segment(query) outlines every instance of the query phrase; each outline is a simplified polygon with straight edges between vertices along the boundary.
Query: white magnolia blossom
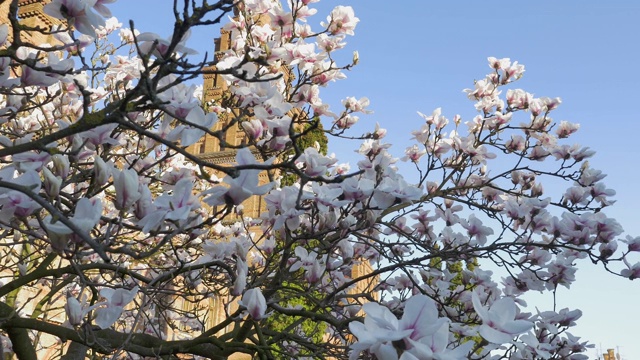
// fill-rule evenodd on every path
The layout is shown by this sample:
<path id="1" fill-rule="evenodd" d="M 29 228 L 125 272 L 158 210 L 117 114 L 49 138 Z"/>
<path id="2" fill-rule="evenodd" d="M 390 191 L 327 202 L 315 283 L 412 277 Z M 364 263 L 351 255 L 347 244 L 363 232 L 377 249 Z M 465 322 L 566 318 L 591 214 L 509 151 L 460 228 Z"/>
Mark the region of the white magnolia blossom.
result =
<path id="1" fill-rule="evenodd" d="M 98 326 L 103 329 L 109 328 L 118 320 L 125 308 L 135 297 L 138 292 L 138 287 L 128 290 L 121 288 L 116 289 L 106 288 L 100 290 L 100 295 L 105 298 L 104 307 L 98 308 L 95 312 L 95 321 Z"/>
<path id="2" fill-rule="evenodd" d="M 234 4 L 188 1 L 174 9 L 175 22 L 166 37 L 123 26 L 109 11 L 110 0 L 52 0 L 43 11 L 60 23 L 52 30 L 58 44 L 30 44 L 26 36 L 14 39 L 10 27 L 0 24 L 0 226 L 1 236 L 0 333 L 3 351 L 14 351 L 19 359 L 39 358 L 41 348 L 69 356 L 229 358 L 239 353 L 256 358 L 419 359 L 583 359 L 589 344 L 569 332 L 581 315 L 577 309 L 535 310 L 522 300 L 528 292 L 555 292 L 559 286 L 571 287 L 581 261 L 603 263 L 609 271 L 632 280 L 640 277 L 640 237 L 621 238 L 622 227 L 601 210 L 614 204 L 615 191 L 605 186 L 605 174 L 588 163 L 595 150 L 570 142 L 580 125 L 552 119 L 562 100 L 537 95 L 514 85 L 525 73 L 524 65 L 507 58 L 488 58 L 489 73 L 464 91 L 475 114 L 466 118 L 439 108 L 419 114 L 406 144 L 393 146 L 385 140 L 397 129 L 368 122 L 370 99 L 350 96 L 334 105 L 324 100 L 328 90 L 359 62 L 359 55 L 339 55 L 360 22 L 351 6 L 336 6 L 318 26 L 316 0 L 247 0 Z M 215 55 L 194 56 L 191 28 L 207 28 L 226 16 L 229 12 Z M 354 152 L 323 153 L 325 136 L 336 142 L 351 139 Z M 506 270 L 502 278 L 482 267 L 490 260 Z M 208 88 L 192 83 L 203 74 Z M 56 320 L 64 308 L 68 323 Z"/>

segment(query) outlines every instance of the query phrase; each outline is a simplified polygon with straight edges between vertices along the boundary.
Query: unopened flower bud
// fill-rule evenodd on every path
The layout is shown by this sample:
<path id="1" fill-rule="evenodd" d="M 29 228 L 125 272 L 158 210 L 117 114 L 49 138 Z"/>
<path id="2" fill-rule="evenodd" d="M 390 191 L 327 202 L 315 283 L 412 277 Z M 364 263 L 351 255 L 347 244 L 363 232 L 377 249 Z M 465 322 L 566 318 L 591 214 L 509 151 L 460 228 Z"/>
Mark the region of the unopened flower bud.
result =
<path id="1" fill-rule="evenodd" d="M 61 178 L 54 175 L 48 168 L 43 168 L 44 180 L 44 187 L 47 194 L 52 198 L 56 198 L 59 194 L 61 188 L 62 182 Z"/>
<path id="2" fill-rule="evenodd" d="M 83 315 L 82 306 L 78 300 L 74 297 L 67 297 L 67 302 L 65 305 L 65 309 L 69 323 L 73 326 L 77 326 L 81 324 L 83 319 Z"/>
<path id="3" fill-rule="evenodd" d="M 70 164 L 68 158 L 64 155 L 60 154 L 56 154 L 52 156 L 52 160 L 54 165 L 54 173 L 58 176 L 59 176 L 63 179 L 65 179 L 69 174 L 70 168 Z"/>
<path id="4" fill-rule="evenodd" d="M 252 318 L 256 320 L 260 320 L 264 318 L 266 313 L 267 307 L 266 300 L 264 296 L 259 288 L 252 288 L 245 292 L 240 303 L 242 305 L 246 308 Z"/>

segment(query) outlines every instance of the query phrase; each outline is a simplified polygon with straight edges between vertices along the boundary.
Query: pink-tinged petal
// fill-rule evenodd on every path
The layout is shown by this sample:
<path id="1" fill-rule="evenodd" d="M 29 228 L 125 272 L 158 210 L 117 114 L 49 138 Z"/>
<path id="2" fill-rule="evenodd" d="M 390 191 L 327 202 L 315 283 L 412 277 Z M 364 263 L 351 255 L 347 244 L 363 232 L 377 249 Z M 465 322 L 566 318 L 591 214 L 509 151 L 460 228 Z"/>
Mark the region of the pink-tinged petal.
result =
<path id="1" fill-rule="evenodd" d="M 405 304 L 404 313 L 399 325 L 401 329 L 410 329 L 414 331 L 411 335 L 411 339 L 417 340 L 425 336 L 431 335 L 443 326 L 444 318 L 438 320 L 438 312 L 434 301 L 430 298 L 424 295 L 417 295 L 410 298 Z"/>
<path id="2" fill-rule="evenodd" d="M 261 121 L 256 119 L 252 119 L 254 120 L 246 121 L 242 122 L 241 124 L 243 128 L 248 135 L 251 139 L 256 140 L 262 136 L 264 132 L 264 129 L 263 125 Z"/>
<path id="3" fill-rule="evenodd" d="M 251 153 L 250 149 L 246 148 L 245 148 L 238 150 L 236 157 L 236 161 L 238 165 L 248 165 L 255 164 L 256 162 L 255 156 Z"/>
<path id="4" fill-rule="evenodd" d="M 368 344 L 363 350 L 367 348 L 370 345 L 376 342 L 376 338 L 372 335 L 375 335 L 370 331 L 368 331 L 364 324 L 360 322 L 350 322 L 349 325 L 349 329 L 352 334 L 357 337 L 359 344 Z"/>
<path id="5" fill-rule="evenodd" d="M 217 121 L 217 115 L 214 113 L 205 114 L 203 109 L 200 107 L 194 107 L 188 114 L 185 119 L 190 124 L 200 126 L 209 130 Z M 198 128 L 188 127 L 182 131 L 181 138 L 181 145 L 186 146 L 192 145 L 205 135 L 205 131 Z"/>
<path id="6" fill-rule="evenodd" d="M 182 130 L 180 140 L 180 144 L 183 146 L 188 146 L 192 145 L 205 135 L 205 131 L 195 128 L 186 128 Z"/>
<path id="7" fill-rule="evenodd" d="M 77 21 L 74 22 L 74 26 L 78 32 L 94 37 L 96 37 L 96 34 L 93 26 L 89 19 L 86 17 L 84 18 L 76 18 Z"/>
<path id="8" fill-rule="evenodd" d="M 112 17 L 111 11 L 104 5 L 109 3 L 113 3 L 117 0 L 97 0 L 93 7 L 97 13 L 98 12 L 101 15 L 106 18 L 108 18 Z"/>
<path id="9" fill-rule="evenodd" d="M 226 204 L 225 196 L 228 192 L 228 188 L 223 186 L 217 186 L 207 191 L 203 194 L 209 195 L 203 201 L 210 206 L 217 206 Z"/>
<path id="10" fill-rule="evenodd" d="M 432 340 L 428 344 L 434 352 L 440 352 L 446 349 L 449 341 L 449 324 L 444 322 L 440 327 L 433 335 L 430 340 Z"/>
<path id="11" fill-rule="evenodd" d="M 106 329 L 112 326 L 118 319 L 124 310 L 121 308 L 111 306 L 109 307 L 100 308 L 95 311 L 96 316 L 95 317 L 95 323 L 102 329 Z"/>
<path id="12" fill-rule="evenodd" d="M 533 323 L 525 320 L 514 320 L 517 313 L 517 307 L 513 298 L 509 297 L 502 298 L 494 302 L 488 311 L 481 305 L 478 295 L 474 292 L 472 295 L 472 301 L 475 309 L 482 320 L 482 324 L 479 329 L 480 335 L 488 341 L 497 344 L 501 344 L 510 342 L 518 335 L 529 330 L 533 327 Z"/>
<path id="13" fill-rule="evenodd" d="M 43 222 L 47 231 L 57 235 L 68 235 L 73 233 L 73 231 L 59 220 L 52 223 L 53 219 L 51 216 L 46 216 Z"/>
<path id="14" fill-rule="evenodd" d="M 497 344 L 503 344 L 511 342 L 514 339 L 515 335 L 510 334 L 500 331 L 489 326 L 482 325 L 479 330 L 479 334 L 486 340 L 492 343 Z"/>
<path id="15" fill-rule="evenodd" d="M 491 304 L 491 308 L 488 312 L 490 317 L 494 322 L 502 324 L 511 321 L 515 318 L 516 314 L 516 306 L 513 298 L 506 297 L 498 300 Z"/>
<path id="16" fill-rule="evenodd" d="M 137 286 L 130 290 L 120 288 L 118 289 L 104 288 L 100 290 L 100 295 L 106 299 L 106 307 L 100 308 L 95 311 L 96 316 L 95 321 L 98 326 L 103 329 L 111 327 L 118 319 L 124 310 L 124 307 L 133 300 L 138 292 L 139 288 Z"/>
<path id="17" fill-rule="evenodd" d="M 103 159 L 97 156 L 96 155 L 94 162 L 94 177 L 96 184 L 101 186 L 106 183 L 111 175 L 111 169 Z"/>
<path id="18" fill-rule="evenodd" d="M 101 296 L 106 299 L 107 299 L 108 303 L 112 297 L 115 291 L 115 289 L 109 288 L 104 288 L 99 291 L 100 295 Z"/>
<path id="19" fill-rule="evenodd" d="M 256 320 L 259 320 L 265 317 L 266 312 L 267 308 L 266 301 L 260 289 L 258 288 L 253 288 L 246 291 L 243 296 L 240 304 L 246 307 L 251 317 Z"/>
<path id="20" fill-rule="evenodd" d="M 128 210 L 140 197 L 138 175 L 134 169 L 126 169 L 115 175 L 114 186 L 116 190 L 116 196 L 115 205 L 118 210 Z"/>
<path id="21" fill-rule="evenodd" d="M 180 207 L 175 210 L 166 213 L 165 219 L 170 220 L 186 220 L 190 212 L 190 207 L 184 206 Z"/>
<path id="22" fill-rule="evenodd" d="M 156 229 L 164 219 L 168 212 L 165 210 L 157 210 L 148 214 L 142 219 L 137 224 L 142 227 L 142 232 L 147 234 L 151 231 Z"/>
<path id="23" fill-rule="evenodd" d="M 479 298 L 476 292 L 472 292 L 472 300 L 473 306 L 475 310 L 478 315 L 483 321 L 487 321 L 489 319 L 489 315 L 487 311 L 481 303 Z"/>
<path id="24" fill-rule="evenodd" d="M 79 301 L 74 297 L 68 297 L 67 302 L 65 306 L 66 311 L 68 320 L 71 325 L 76 326 L 81 324 L 84 315 L 82 312 L 82 307 Z"/>
<path id="25" fill-rule="evenodd" d="M 235 205 L 239 205 L 245 200 L 252 196 L 253 192 L 248 189 L 243 187 L 236 186 L 230 188 L 227 193 L 226 198 L 231 204 Z"/>
<path id="26" fill-rule="evenodd" d="M 386 343 L 376 346 L 372 349 L 374 354 L 376 355 L 377 359 L 384 360 L 398 360 L 398 356 L 397 351 L 393 345 L 389 343 Z"/>
<path id="27" fill-rule="evenodd" d="M 152 42 L 156 40 L 160 39 L 160 35 L 155 33 L 147 32 L 145 32 L 140 34 L 136 37 L 139 42 L 146 41 L 150 41 Z"/>
<path id="28" fill-rule="evenodd" d="M 123 307 L 133 300 L 138 291 L 137 287 L 130 290 L 120 288 L 113 291 L 111 298 L 109 300 L 109 304 L 113 306 L 119 307 Z"/>
<path id="29" fill-rule="evenodd" d="M 380 328 L 389 330 L 393 329 L 394 330 L 398 329 L 398 320 L 392 312 L 386 307 L 374 302 L 370 302 L 363 305 L 362 309 L 364 310 L 367 315 L 364 322 L 365 326 L 374 325 Z"/>
<path id="30" fill-rule="evenodd" d="M 59 194 L 62 183 L 62 179 L 56 176 L 47 168 L 43 168 L 43 172 L 44 182 L 43 180 L 45 190 L 51 198 L 56 198 Z"/>
<path id="31" fill-rule="evenodd" d="M 404 351 L 406 352 L 403 352 L 399 359 L 400 360 L 419 360 L 421 359 L 417 357 L 412 354 L 408 351 Z"/>
<path id="32" fill-rule="evenodd" d="M 525 320 L 513 320 L 508 322 L 501 326 L 501 330 L 511 334 L 520 334 L 525 332 L 529 330 L 533 327 L 533 323 L 529 321 Z"/>
<path id="33" fill-rule="evenodd" d="M 263 195 L 271 189 L 272 184 L 267 184 L 258 186 L 259 181 L 258 177 L 261 170 L 253 169 L 244 169 L 239 171 L 238 177 L 234 178 L 230 176 L 225 177 L 224 182 L 228 184 L 229 188 L 218 186 L 203 193 L 204 195 L 212 194 L 212 196 L 208 196 L 204 201 L 213 206 L 225 204 L 239 205 L 253 195 Z M 246 165 L 268 165 L 272 163 L 274 159 L 270 159 L 262 163 L 258 163 L 254 156 L 248 148 L 243 148 L 238 151 L 236 158 L 237 163 L 241 166 Z"/>
<path id="34" fill-rule="evenodd" d="M 268 183 L 254 188 L 253 193 L 255 195 L 263 195 L 270 191 L 273 187 L 274 184 L 270 183 Z"/>

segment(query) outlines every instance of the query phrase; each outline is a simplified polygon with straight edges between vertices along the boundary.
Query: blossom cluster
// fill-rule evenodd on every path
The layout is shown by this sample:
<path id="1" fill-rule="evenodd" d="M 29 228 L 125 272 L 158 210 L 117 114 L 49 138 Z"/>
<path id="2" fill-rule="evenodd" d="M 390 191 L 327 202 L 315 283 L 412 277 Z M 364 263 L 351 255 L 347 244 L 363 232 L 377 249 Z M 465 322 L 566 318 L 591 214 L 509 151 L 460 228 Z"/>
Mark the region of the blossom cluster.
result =
<path id="1" fill-rule="evenodd" d="M 372 111 L 367 97 L 347 97 L 336 110 L 322 100 L 323 92 L 359 62 L 357 51 L 347 65 L 334 61 L 360 22 L 350 6 L 336 6 L 317 29 L 312 26 L 314 0 L 247 0 L 239 2 L 222 30 L 229 44 L 212 59 L 196 53 L 189 44 L 190 27 L 210 25 L 231 9 L 225 0 L 216 5 L 186 1 L 170 36 L 123 28 L 107 8 L 115 0 L 53 0 L 43 8 L 47 15 L 64 21 L 52 30 L 56 44 L 32 44 L 8 37 L 10 27 L 0 24 L 0 252 L 7 261 L 1 266 L 0 309 L 5 343 L 31 341 L 30 346 L 13 346 L 20 358 L 33 358 L 35 351 L 66 351 L 65 340 L 118 359 L 188 354 L 205 358 L 243 353 L 262 358 L 356 358 L 371 356 L 381 359 L 583 359 L 588 344 L 568 332 L 582 313 L 571 309 L 529 312 L 523 297 L 529 291 L 549 292 L 573 284 L 579 260 L 587 259 L 630 279 L 640 278 L 640 267 L 630 257 L 640 249 L 640 238 L 619 239 L 623 228 L 601 210 L 614 203 L 603 173 L 589 166 L 592 149 L 568 142 L 580 125 L 551 118 L 562 100 L 537 96 L 515 87 L 526 67 L 509 59 L 488 58 L 490 73 L 464 91 L 478 113 L 473 119 L 448 118 L 440 107 L 429 114 L 419 113 L 403 158 L 396 157 L 379 124 L 364 134 L 355 134 L 354 125 Z M 300 145 L 312 130 L 333 139 L 355 138 L 356 158 L 350 165 L 314 146 Z M 213 139 L 236 160 L 223 165 L 194 154 L 194 145 Z M 204 74 L 219 76 L 225 93 L 212 101 L 190 80 Z M 43 292 L 26 314 L 16 297 L 30 287 Z M 30 340 L 24 329 L 58 338 L 61 342 Z M 263 203 L 259 217 L 245 217 L 245 207 L 253 202 Z M 270 318 L 290 318 L 281 331 L 274 331 Z M 324 341 L 318 342 L 303 329 L 306 320 Z M 403 174 L 399 161 L 406 161 L 418 171 Z M 492 273 L 486 263 L 506 269 L 504 276 Z M 228 136 L 232 129 L 243 134 L 242 141 Z M 53 312 L 64 307 L 65 323 Z M 291 298 L 305 305 L 291 305 Z"/>

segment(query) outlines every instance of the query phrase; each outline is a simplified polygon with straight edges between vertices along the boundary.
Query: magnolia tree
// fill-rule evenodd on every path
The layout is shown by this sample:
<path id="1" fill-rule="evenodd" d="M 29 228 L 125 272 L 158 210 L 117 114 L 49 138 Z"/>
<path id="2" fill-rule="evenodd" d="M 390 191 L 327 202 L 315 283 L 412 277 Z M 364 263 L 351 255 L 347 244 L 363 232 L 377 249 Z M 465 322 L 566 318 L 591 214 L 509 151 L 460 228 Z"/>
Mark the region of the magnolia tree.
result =
<path id="1" fill-rule="evenodd" d="M 489 58 L 489 74 L 465 91 L 478 113 L 473 119 L 446 118 L 439 109 L 418 119 L 403 160 L 415 166 L 408 179 L 400 174 L 379 126 L 362 135 L 350 129 L 367 110 L 368 99 L 346 98 L 341 109 L 330 109 L 320 92 L 358 62 L 340 64 L 334 59 L 358 23 L 351 7 L 339 6 L 318 21 L 311 1 L 174 1 L 174 32 L 167 38 L 122 25 L 109 16 L 108 0 L 52 0 L 43 11 L 63 24 L 50 30 L 26 27 L 17 21 L 17 0 L 11 2 L 9 24 L 0 26 L 0 203 L 1 252 L 0 319 L 3 353 L 23 358 L 225 358 L 238 353 L 255 358 L 499 359 L 585 359 L 587 344 L 568 331 L 582 314 L 574 309 L 529 310 L 522 296 L 529 292 L 552 292 L 573 282 L 580 260 L 601 263 L 605 270 L 633 279 L 640 276 L 640 265 L 631 263 L 628 254 L 640 250 L 640 238 L 621 239 L 622 227 L 599 210 L 613 203 L 602 173 L 587 164 L 594 151 L 566 141 L 579 125 L 550 118 L 561 102 L 559 98 L 536 97 L 512 84 L 523 76 L 524 66 L 508 59 Z M 215 58 L 195 53 L 187 43 L 191 29 L 215 25 L 226 16 L 232 46 Z M 298 141 L 311 129 L 322 129 L 332 141 L 359 141 L 358 162 L 350 167 Z M 185 150 L 207 134 L 236 151 L 236 164 L 212 164 Z M 223 74 L 229 90 L 218 102 L 203 104 L 201 87 L 189 85 L 207 73 Z M 253 195 L 265 196 L 266 210 L 257 220 L 242 217 L 242 203 Z M 241 146 L 226 142 L 225 133 L 234 126 L 244 130 L 247 139 Z M 53 34 L 54 44 L 28 43 L 25 33 Z M 211 302 L 219 303 L 223 316 L 212 316 Z M 488 269 L 502 268 L 498 277 Z M 292 180 L 280 183 L 284 173 Z M 267 184 L 258 180 L 267 173 Z"/>

